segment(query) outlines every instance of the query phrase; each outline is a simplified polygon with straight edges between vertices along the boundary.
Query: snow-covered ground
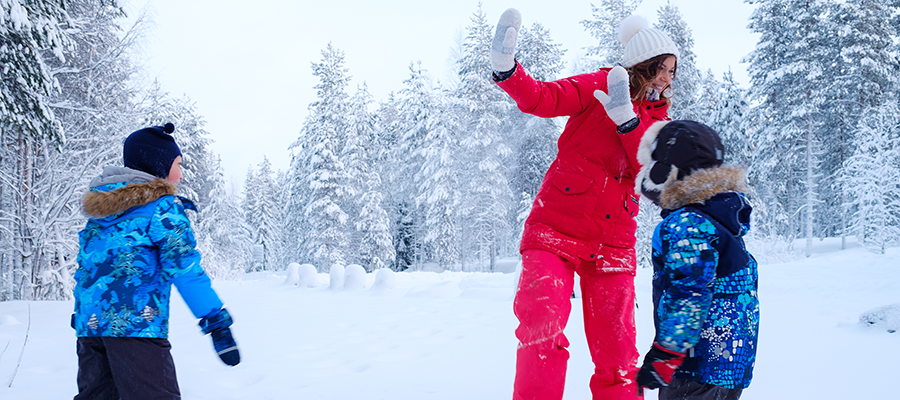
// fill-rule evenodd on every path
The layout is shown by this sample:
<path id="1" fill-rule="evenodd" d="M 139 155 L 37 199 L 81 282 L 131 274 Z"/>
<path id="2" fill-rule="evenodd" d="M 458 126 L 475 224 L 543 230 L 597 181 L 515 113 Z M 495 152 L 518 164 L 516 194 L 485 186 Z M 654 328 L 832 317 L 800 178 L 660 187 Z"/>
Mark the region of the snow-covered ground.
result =
<path id="1" fill-rule="evenodd" d="M 173 295 L 170 339 L 184 399 L 511 399 L 516 342 L 513 333 L 517 322 L 511 310 L 515 273 L 397 273 L 394 289 L 376 288 L 374 275 L 367 276 L 367 287 L 360 291 L 334 291 L 329 288 L 329 274 L 318 274 L 319 287 L 305 289 L 285 284 L 287 272 L 246 275 L 242 281 L 216 281 L 214 285 L 235 319 L 234 333 L 242 354 L 242 364 L 230 369 L 216 358 L 209 337 L 204 337 L 181 299 Z M 900 303 L 900 248 L 881 256 L 858 248 L 839 252 L 831 240 L 817 243 L 812 257 L 790 262 L 760 265 L 761 334 L 755 378 L 742 399 L 893 399 L 898 397 L 891 384 L 896 378 L 896 360 L 900 359 L 900 336 L 877 324 L 867 328 L 858 322 L 861 314 L 874 308 Z M 68 327 L 72 302 L 1 302 L 0 307 L 0 399 L 65 399 L 76 394 L 75 333 Z M 592 368 L 583 335 L 580 300 L 576 299 L 567 332 L 572 345 L 565 399 L 590 399 L 588 383 Z M 649 269 L 641 269 L 637 277 L 639 351 L 646 352 L 652 337 Z M 655 392 L 649 392 L 647 399 L 656 399 Z"/>

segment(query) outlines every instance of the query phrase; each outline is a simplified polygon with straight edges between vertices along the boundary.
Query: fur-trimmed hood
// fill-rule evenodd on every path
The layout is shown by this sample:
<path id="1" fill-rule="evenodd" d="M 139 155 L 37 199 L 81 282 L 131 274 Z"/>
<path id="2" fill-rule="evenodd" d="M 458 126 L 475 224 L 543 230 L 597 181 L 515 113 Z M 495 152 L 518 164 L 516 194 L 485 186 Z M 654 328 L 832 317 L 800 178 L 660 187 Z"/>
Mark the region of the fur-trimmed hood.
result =
<path id="1" fill-rule="evenodd" d="M 721 193 L 734 192 L 746 193 L 748 189 L 746 182 L 746 172 L 743 167 L 734 165 L 724 165 L 722 166 L 694 171 L 689 175 L 672 183 L 662 190 L 659 200 L 660 207 L 670 210 L 677 209 L 690 204 L 702 203 L 714 196 Z"/>
<path id="2" fill-rule="evenodd" d="M 133 207 L 146 205 L 166 195 L 175 195 L 177 188 L 166 180 L 158 178 L 144 172 L 124 167 L 109 167 L 103 168 L 103 173 L 91 181 L 90 188 L 83 198 L 83 214 L 90 218 L 98 219 L 117 215 Z"/>

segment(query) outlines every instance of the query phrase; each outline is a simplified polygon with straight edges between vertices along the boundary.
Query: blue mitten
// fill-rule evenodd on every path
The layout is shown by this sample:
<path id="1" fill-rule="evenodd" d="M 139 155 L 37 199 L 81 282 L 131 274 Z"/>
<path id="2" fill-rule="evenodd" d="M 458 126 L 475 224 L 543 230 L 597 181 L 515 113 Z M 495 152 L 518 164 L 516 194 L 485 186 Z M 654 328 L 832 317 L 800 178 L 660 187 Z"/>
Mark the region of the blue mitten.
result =
<path id="1" fill-rule="evenodd" d="M 232 318 L 226 309 L 222 308 L 201 319 L 199 324 L 204 334 L 211 334 L 215 350 L 222 361 L 229 366 L 236 366 L 240 361 L 240 354 L 234 339 L 229 328 L 233 322 Z"/>

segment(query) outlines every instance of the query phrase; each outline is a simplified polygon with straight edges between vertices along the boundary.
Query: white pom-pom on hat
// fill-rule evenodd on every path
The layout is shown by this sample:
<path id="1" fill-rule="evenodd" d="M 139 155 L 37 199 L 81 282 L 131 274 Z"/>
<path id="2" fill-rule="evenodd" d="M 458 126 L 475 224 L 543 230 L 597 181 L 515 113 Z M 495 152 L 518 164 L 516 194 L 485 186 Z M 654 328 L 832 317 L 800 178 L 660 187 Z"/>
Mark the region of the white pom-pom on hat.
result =
<path id="1" fill-rule="evenodd" d="M 640 31 L 650 27 L 649 22 L 644 17 L 637 15 L 633 15 L 623 19 L 619 27 L 618 38 L 626 46 L 632 38 Z"/>
<path id="2" fill-rule="evenodd" d="M 673 41 L 663 32 L 657 29 L 650 27 L 646 19 L 637 15 L 633 15 L 626 18 L 621 22 L 619 32 L 619 38 L 625 46 L 623 58 L 620 63 L 624 68 L 629 68 L 639 63 L 663 54 L 672 54 L 679 58 L 679 52 Z"/>

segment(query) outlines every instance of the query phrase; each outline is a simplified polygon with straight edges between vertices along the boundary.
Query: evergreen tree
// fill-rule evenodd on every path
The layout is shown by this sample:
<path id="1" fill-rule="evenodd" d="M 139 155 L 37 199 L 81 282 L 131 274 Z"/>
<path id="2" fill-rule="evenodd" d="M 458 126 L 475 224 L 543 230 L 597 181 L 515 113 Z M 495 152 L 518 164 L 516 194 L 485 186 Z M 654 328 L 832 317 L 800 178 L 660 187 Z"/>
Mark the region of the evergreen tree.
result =
<path id="1" fill-rule="evenodd" d="M 763 139 L 753 147 L 758 150 L 751 175 L 751 182 L 773 214 L 763 220 L 775 224 L 769 232 L 786 237 L 788 242 L 799 235 L 806 236 L 808 255 L 821 206 L 819 169 L 823 152 L 820 144 L 828 140 L 821 137 L 821 102 L 830 96 L 823 92 L 828 88 L 827 61 L 832 50 L 827 39 L 832 28 L 825 14 L 824 3 L 816 1 L 781 0 L 751 1 L 759 6 L 751 17 L 750 28 L 761 34 L 758 46 L 748 57 L 750 64 L 749 71 L 753 85 L 751 93 L 758 101 L 753 122 L 756 137 Z"/>
<path id="2" fill-rule="evenodd" d="M 124 15 L 111 1 L 60 1 L 44 2 L 13 0 L 4 2 L 0 10 L 0 62 L 3 66 L 3 77 L 0 81 L 0 301 L 19 299 L 68 299 L 71 295 L 71 273 L 75 268 L 74 255 L 77 251 L 77 232 L 83 225 L 79 204 L 88 179 L 118 154 L 107 143 L 121 143 L 121 132 L 133 125 L 129 120 L 131 90 L 125 85 L 133 70 L 122 52 L 133 44 L 129 33 L 120 38 L 118 23 Z"/>
<path id="3" fill-rule="evenodd" d="M 630 16 L 642 0 L 601 0 L 599 8 L 591 3 L 592 20 L 584 20 L 580 21 L 585 28 L 597 41 L 598 45 L 585 47 L 585 59 L 580 61 L 577 69 L 575 69 L 576 73 L 584 73 L 597 71 L 602 67 L 614 65 L 622 60 L 624 53 L 624 46 L 619 39 L 618 31 L 621 21 Z"/>
<path id="4" fill-rule="evenodd" d="M 374 136 L 375 122 L 373 115 L 369 113 L 368 108 L 372 101 L 372 97 L 364 82 L 349 100 L 346 121 L 347 125 L 340 159 L 344 162 L 348 178 L 348 203 L 341 206 L 349 216 L 359 216 L 363 207 L 362 196 L 369 192 L 369 187 L 372 183 L 375 173 L 369 153 Z M 346 233 L 350 244 L 360 243 L 362 233 L 351 223 Z M 361 260 L 356 258 L 360 253 L 355 249 L 348 249 L 348 254 L 352 255 L 348 262 L 362 264 Z"/>
<path id="5" fill-rule="evenodd" d="M 346 264 L 344 252 L 347 247 L 347 239 L 345 234 L 348 215 L 340 206 L 347 203 L 351 192 L 347 183 L 349 178 L 344 164 L 338 156 L 342 147 L 339 141 L 346 128 L 345 122 L 347 107 L 346 87 L 350 78 L 344 65 L 344 53 L 329 44 L 322 52 L 323 57 L 321 62 L 312 64 L 313 73 L 319 80 L 317 86 L 317 101 L 311 104 L 311 113 L 305 124 L 301 133 L 308 147 L 302 149 L 308 153 L 307 187 L 310 192 L 304 211 L 311 230 L 305 243 L 307 256 L 325 272 L 333 264 Z"/>
<path id="6" fill-rule="evenodd" d="M 891 14 L 891 8 L 883 2 L 868 0 L 854 0 L 830 5 L 829 16 L 838 22 L 833 34 L 828 35 L 834 55 L 829 58 L 833 61 L 828 70 L 828 101 L 822 102 L 823 118 L 822 129 L 828 131 L 828 139 L 824 141 L 823 173 L 831 181 L 847 181 L 843 178 L 847 173 L 843 165 L 855 150 L 852 145 L 859 121 L 869 117 L 868 111 L 890 100 L 890 96 L 896 93 L 897 85 L 896 71 L 900 68 L 894 51 L 891 37 L 896 35 L 895 30 L 883 16 Z M 847 231 L 846 192 L 855 188 L 838 185 L 823 186 L 823 215 L 833 216 L 826 226 L 825 234 L 846 236 Z"/>
<path id="7" fill-rule="evenodd" d="M 254 244 L 262 248 L 262 262 L 257 268 L 264 270 L 278 270 L 286 266 L 281 260 L 282 248 L 281 216 L 280 209 L 278 184 L 274 178 L 269 160 L 265 157 L 259 165 L 258 173 L 254 176 L 254 185 L 250 190 L 257 192 L 246 196 L 255 198 L 253 207 L 246 209 L 247 214 L 251 215 Z"/>
<path id="8" fill-rule="evenodd" d="M 464 234 L 474 257 L 483 267 L 485 259 L 489 259 L 490 269 L 494 271 L 497 252 L 512 238 L 503 232 L 511 232 L 508 217 L 512 209 L 512 196 L 504 169 L 504 159 L 512 153 L 502 139 L 501 126 L 501 116 L 505 115 L 512 106 L 509 98 L 490 79 L 491 70 L 489 52 L 494 32 L 480 6 L 471 19 L 472 23 L 467 29 L 463 56 L 457 63 L 461 83 L 456 94 L 460 106 L 458 110 L 462 123 L 460 144 L 468 158 L 462 171 L 464 184 L 462 209 Z"/>
<path id="9" fill-rule="evenodd" d="M 65 11 L 73 1 L 63 0 L 46 1 L 26 0 L 6 0 L 0 8 L 0 63 L 3 67 L 3 77 L 0 81 L 0 128 L 6 138 L 12 135 L 23 135 L 19 141 L 24 142 L 26 137 L 35 138 L 47 138 L 59 144 L 64 140 L 48 101 L 59 89 L 48 65 L 46 56 L 56 57 L 59 61 L 65 61 L 65 52 L 71 50 L 73 44 L 66 28 L 78 28 Z"/>
<path id="10" fill-rule="evenodd" d="M 714 74 L 710 68 L 704 75 L 701 84 L 698 99 L 696 114 L 697 121 L 710 121 L 717 108 L 720 101 L 721 91 L 721 83 L 715 78 Z"/>
<path id="11" fill-rule="evenodd" d="M 434 90 L 427 81 L 427 77 L 419 64 L 418 68 L 410 67 L 411 75 L 407 82 L 410 89 L 417 91 L 409 94 L 419 102 L 419 118 L 416 122 L 417 129 L 423 135 L 422 146 L 415 150 L 416 156 L 422 158 L 422 165 L 415 175 L 416 191 L 415 201 L 418 209 L 422 210 L 424 217 L 422 240 L 428 260 L 436 262 L 440 268 L 445 270 L 454 265 L 459 265 L 461 252 L 461 240 L 458 221 L 461 203 L 460 199 L 459 160 L 456 155 L 461 153 L 455 127 L 458 122 L 453 119 L 452 108 L 444 105 L 439 90 Z"/>
<path id="12" fill-rule="evenodd" d="M 655 28 L 665 32 L 674 43 L 680 54 L 677 60 L 677 67 L 676 78 L 672 85 L 674 93 L 671 98 L 672 102 L 668 114 L 674 119 L 683 119 L 698 120 L 703 117 L 699 97 L 699 93 L 703 84 L 701 74 L 696 64 L 696 56 L 693 51 L 694 42 L 691 31 L 684 20 L 679 9 L 670 2 L 658 9 L 658 19 Z"/>
<path id="13" fill-rule="evenodd" d="M 225 180 L 220 169 L 221 161 L 217 159 L 215 173 L 210 179 L 212 187 L 209 194 L 209 203 L 201 212 L 203 216 L 195 231 L 198 243 L 198 248 L 202 255 L 202 264 L 204 269 L 213 279 L 235 277 L 252 268 L 251 249 L 252 238 L 249 226 L 246 222 L 242 208 L 238 204 L 234 195 L 227 190 Z"/>
<path id="14" fill-rule="evenodd" d="M 725 146 L 725 162 L 749 167 L 754 152 L 751 146 L 751 142 L 747 131 L 746 120 L 749 110 L 749 105 L 746 99 L 745 90 L 741 89 L 735 81 L 730 70 L 724 74 L 718 101 L 708 119 L 708 124 L 719 133 Z"/>
<path id="15" fill-rule="evenodd" d="M 416 204 L 416 197 L 419 193 L 416 181 L 417 174 L 422 170 L 424 162 L 424 153 L 420 150 L 425 147 L 429 121 L 433 118 L 429 113 L 433 113 L 432 101 L 429 97 L 431 92 L 428 80 L 419 64 L 418 69 L 412 62 L 409 67 L 411 76 L 402 82 L 406 85 L 400 92 L 397 101 L 397 115 L 391 130 L 396 141 L 391 152 L 391 162 L 398 164 L 397 172 L 392 174 L 392 201 L 396 208 L 395 216 L 397 228 L 394 240 L 397 256 L 398 270 L 403 270 L 414 266 L 422 257 L 421 253 L 424 222 L 423 209 Z"/>
<path id="16" fill-rule="evenodd" d="M 869 249 L 883 254 L 887 245 L 896 245 L 900 240 L 900 187 L 896 182 L 900 182 L 900 111 L 895 102 L 890 102 L 876 108 L 867 109 L 867 118 L 861 120 L 856 132 L 856 151 L 847 161 L 845 165 L 847 172 L 843 179 L 844 186 L 848 188 L 848 209 L 853 210 L 853 217 L 849 227 L 852 232 L 856 232 L 862 245 Z"/>
<path id="17" fill-rule="evenodd" d="M 344 146 L 344 158 L 350 180 L 349 185 L 354 193 L 360 194 L 348 207 L 351 211 L 350 215 L 358 216 L 353 230 L 351 243 L 358 244 L 347 253 L 359 255 L 355 262 L 360 264 L 370 272 L 392 264 L 394 260 L 390 222 L 389 218 L 382 205 L 383 201 L 381 179 L 373 163 L 380 151 L 376 145 L 376 118 L 367 111 L 373 99 L 363 84 L 350 100 L 348 117 L 347 140 Z"/>

